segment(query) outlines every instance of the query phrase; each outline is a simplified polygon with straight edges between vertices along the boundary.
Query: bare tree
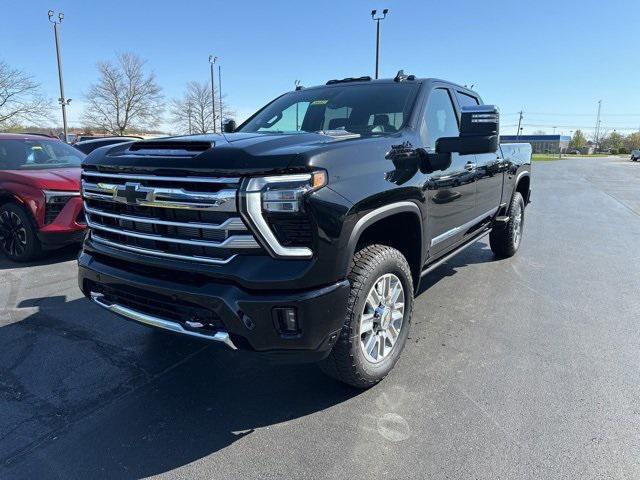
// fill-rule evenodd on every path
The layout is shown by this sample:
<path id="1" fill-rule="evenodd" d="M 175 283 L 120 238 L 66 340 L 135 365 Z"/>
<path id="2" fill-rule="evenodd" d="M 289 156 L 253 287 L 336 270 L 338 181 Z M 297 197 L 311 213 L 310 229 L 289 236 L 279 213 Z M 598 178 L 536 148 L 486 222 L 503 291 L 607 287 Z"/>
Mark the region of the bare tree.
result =
<path id="1" fill-rule="evenodd" d="M 4 62 L 0 60 L 0 127 L 8 128 L 21 123 L 37 124 L 50 119 L 51 107 L 48 101 L 41 93 L 39 84 L 30 76 L 21 70 L 14 69 Z"/>
<path id="2" fill-rule="evenodd" d="M 88 104 L 83 114 L 82 120 L 86 125 L 96 128 L 105 130 L 115 135 L 124 135 L 126 131 L 134 129 L 141 130 L 156 127 L 160 123 L 163 109 L 161 89 L 156 82 L 155 75 L 144 71 L 145 62 L 136 55 L 129 53 L 124 53 L 117 56 L 117 63 L 103 62 L 98 64 L 99 77 L 98 82 L 90 87 L 86 96 Z"/>
<path id="3" fill-rule="evenodd" d="M 214 130 L 214 122 L 212 115 L 211 87 L 210 83 L 192 81 L 187 84 L 185 92 L 181 98 L 172 100 L 170 109 L 170 113 L 173 124 L 177 126 L 178 130 L 183 133 L 203 134 Z M 223 94 L 222 111 L 222 118 L 229 118 L 235 113 L 230 110 L 225 101 Z M 215 93 L 216 101 L 216 125 L 219 126 L 220 116 L 220 107 L 218 94 L 216 89 Z"/>

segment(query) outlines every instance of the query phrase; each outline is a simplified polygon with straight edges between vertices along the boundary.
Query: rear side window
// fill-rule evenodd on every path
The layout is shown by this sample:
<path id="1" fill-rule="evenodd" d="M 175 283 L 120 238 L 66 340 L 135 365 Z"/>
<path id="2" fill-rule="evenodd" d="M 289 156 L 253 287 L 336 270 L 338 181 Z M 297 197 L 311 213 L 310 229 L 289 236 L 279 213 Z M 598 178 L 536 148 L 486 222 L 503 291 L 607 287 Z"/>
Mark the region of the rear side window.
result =
<path id="1" fill-rule="evenodd" d="M 475 106 L 479 105 L 479 100 L 475 97 L 459 91 L 456 91 L 456 96 L 460 107 L 471 106 Z"/>

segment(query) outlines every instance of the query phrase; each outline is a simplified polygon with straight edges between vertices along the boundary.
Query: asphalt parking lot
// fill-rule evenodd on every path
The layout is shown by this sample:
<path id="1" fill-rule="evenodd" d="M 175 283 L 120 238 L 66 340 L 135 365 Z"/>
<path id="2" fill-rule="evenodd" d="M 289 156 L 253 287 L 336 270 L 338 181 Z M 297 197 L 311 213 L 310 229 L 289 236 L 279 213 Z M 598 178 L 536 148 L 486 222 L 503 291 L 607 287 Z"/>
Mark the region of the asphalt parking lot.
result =
<path id="1" fill-rule="evenodd" d="M 252 478 L 392 478 L 439 479 L 640 478 L 640 164 L 617 158 L 534 163 L 533 169 L 533 204 L 528 208 L 522 249 L 515 258 L 495 261 L 486 243 L 478 243 L 427 277 L 416 303 L 410 341 L 396 369 L 381 384 L 365 392 L 352 390 L 323 376 L 313 365 L 271 366 L 254 357 L 239 355 L 223 348 L 152 331 L 111 316 L 82 298 L 76 283 L 75 249 L 58 252 L 30 267 L 18 266 L 0 258 L 0 478 L 135 478 L 144 477 L 229 479 Z"/>

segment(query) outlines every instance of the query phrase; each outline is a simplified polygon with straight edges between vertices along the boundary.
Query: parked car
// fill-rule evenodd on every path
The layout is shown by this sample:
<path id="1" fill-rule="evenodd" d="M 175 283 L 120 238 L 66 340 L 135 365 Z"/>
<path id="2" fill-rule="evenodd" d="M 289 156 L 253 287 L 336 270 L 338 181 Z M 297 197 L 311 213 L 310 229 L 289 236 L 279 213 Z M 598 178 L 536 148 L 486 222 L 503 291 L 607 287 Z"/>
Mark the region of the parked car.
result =
<path id="1" fill-rule="evenodd" d="M 59 247 L 71 243 L 79 243 L 86 227 L 82 210 L 82 203 L 79 192 L 80 166 L 84 154 L 59 140 L 34 135 L 16 134 L 0 134 L 0 251 L 12 260 L 19 261 L 28 261 L 35 257 L 44 249 Z"/>
<path id="2" fill-rule="evenodd" d="M 118 136 L 116 137 L 107 137 L 95 138 L 87 140 L 81 140 L 74 144 L 74 147 L 88 155 L 90 153 L 94 150 L 101 147 L 121 143 L 136 141 L 142 139 L 142 137 L 131 137 L 133 136 L 125 137 Z"/>
<path id="3" fill-rule="evenodd" d="M 638 149 L 634 150 L 632 150 L 630 156 L 631 161 L 638 161 L 640 158 L 640 150 Z"/>
<path id="4" fill-rule="evenodd" d="M 497 108 L 484 104 L 476 92 L 449 82 L 398 74 L 394 79 L 375 80 L 365 77 L 329 81 L 326 85 L 293 91 L 277 98 L 235 129 L 228 121 L 225 134 L 176 137 L 114 146 L 94 152 L 83 163 L 82 186 L 89 229 L 79 260 L 79 285 L 86 296 L 105 309 L 140 323 L 260 353 L 281 361 L 318 361 L 327 373 L 348 384 L 365 389 L 381 380 L 395 366 L 409 334 L 414 299 L 422 277 L 486 234 L 497 257 L 512 257 L 521 245 L 526 206 L 530 197 L 530 144 L 498 144 L 499 124 Z"/>

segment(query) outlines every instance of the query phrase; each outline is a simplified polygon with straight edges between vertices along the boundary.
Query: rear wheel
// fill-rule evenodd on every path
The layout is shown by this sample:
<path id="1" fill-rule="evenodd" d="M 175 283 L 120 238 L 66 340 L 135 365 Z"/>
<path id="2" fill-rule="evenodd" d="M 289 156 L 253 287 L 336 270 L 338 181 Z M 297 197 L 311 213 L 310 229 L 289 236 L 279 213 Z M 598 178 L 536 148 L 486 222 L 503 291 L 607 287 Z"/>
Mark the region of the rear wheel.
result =
<path id="1" fill-rule="evenodd" d="M 41 252 L 41 246 L 30 218 L 27 213 L 20 206 L 10 203 L 0 206 L 0 249 L 6 256 L 12 260 L 20 262 L 25 262 L 33 259 Z"/>
<path id="2" fill-rule="evenodd" d="M 496 256 L 500 258 L 505 258 L 513 256 L 517 251 L 521 242 L 524 224 L 525 205 L 523 197 L 519 192 L 515 192 L 512 199 L 508 212 L 509 220 L 505 225 L 494 227 L 490 234 L 490 245 L 491 249 Z"/>
<path id="3" fill-rule="evenodd" d="M 382 245 L 370 245 L 356 252 L 348 278 L 351 285 L 351 290 L 344 325 L 336 344 L 327 359 L 321 362 L 321 367 L 325 373 L 345 383 L 360 388 L 368 388 L 383 379 L 391 370 L 397 362 L 406 342 L 409 330 L 413 303 L 413 284 L 409 266 L 405 258 L 398 250 Z"/>

